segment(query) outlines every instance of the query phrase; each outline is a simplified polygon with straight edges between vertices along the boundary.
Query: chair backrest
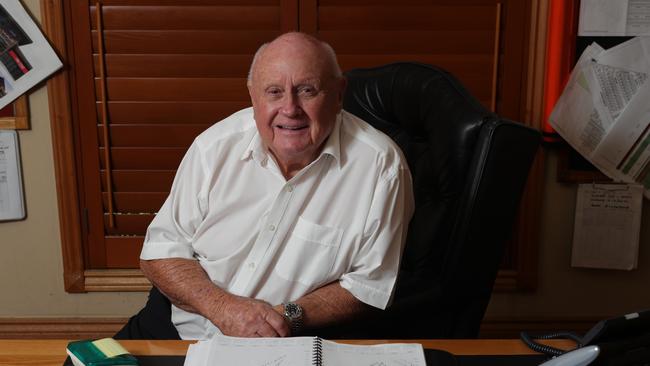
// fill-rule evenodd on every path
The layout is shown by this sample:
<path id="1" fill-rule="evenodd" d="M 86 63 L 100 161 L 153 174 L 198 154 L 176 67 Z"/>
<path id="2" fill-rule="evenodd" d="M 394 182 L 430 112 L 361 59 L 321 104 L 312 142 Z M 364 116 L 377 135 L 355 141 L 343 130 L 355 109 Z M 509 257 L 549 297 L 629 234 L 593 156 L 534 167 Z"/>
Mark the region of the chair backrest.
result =
<path id="1" fill-rule="evenodd" d="M 410 225 L 398 285 L 390 310 L 382 313 L 380 323 L 375 319 L 364 326 L 366 331 L 355 334 L 362 337 L 379 337 L 464 338 L 477 336 L 481 320 L 487 306 L 506 242 L 510 236 L 520 197 L 533 159 L 539 145 L 540 135 L 538 131 L 501 118 L 487 110 L 450 74 L 436 67 L 413 63 L 397 63 L 374 68 L 352 70 L 346 73 L 348 83 L 343 107 L 393 138 L 405 153 L 413 178 L 416 209 Z"/>

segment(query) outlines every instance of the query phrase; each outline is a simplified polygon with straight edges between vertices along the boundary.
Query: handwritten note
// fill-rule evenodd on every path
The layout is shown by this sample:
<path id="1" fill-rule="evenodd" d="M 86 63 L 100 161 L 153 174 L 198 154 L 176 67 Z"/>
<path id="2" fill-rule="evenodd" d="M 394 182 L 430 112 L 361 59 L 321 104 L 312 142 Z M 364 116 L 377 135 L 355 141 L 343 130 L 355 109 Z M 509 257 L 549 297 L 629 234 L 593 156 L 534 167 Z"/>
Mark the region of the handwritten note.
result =
<path id="1" fill-rule="evenodd" d="M 11 129 L 6 131 L 0 131 L 0 221 L 24 219 L 25 215 L 23 196 L 17 133 Z"/>
<path id="2" fill-rule="evenodd" d="M 643 187 L 639 185 L 617 184 L 583 184 L 579 186 L 576 207 L 572 257 L 572 266 L 577 267 L 599 268 L 629 270 L 636 268 L 637 263 L 642 203 Z"/>

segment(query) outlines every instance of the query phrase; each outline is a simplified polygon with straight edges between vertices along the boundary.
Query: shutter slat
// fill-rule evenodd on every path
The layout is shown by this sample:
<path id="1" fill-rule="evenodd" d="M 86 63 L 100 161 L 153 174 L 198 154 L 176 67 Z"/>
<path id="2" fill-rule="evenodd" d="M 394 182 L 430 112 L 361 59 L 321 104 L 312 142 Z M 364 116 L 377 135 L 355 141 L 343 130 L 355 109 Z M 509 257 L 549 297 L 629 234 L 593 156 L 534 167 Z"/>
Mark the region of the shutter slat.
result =
<path id="1" fill-rule="evenodd" d="M 105 6 L 170 6 L 179 5 L 179 1 L 182 1 L 183 8 L 191 6 L 211 5 L 212 6 L 218 5 L 223 6 L 227 5 L 232 6 L 256 5 L 263 6 L 279 6 L 281 0 L 102 0 L 102 4 Z M 94 7 L 94 1 L 90 3 L 91 11 Z"/>
<path id="2" fill-rule="evenodd" d="M 158 77 L 177 78 L 181 77 L 208 78 L 246 78 L 253 55 L 218 55 L 196 54 L 110 54 L 105 56 L 106 62 L 107 76 L 111 78 L 118 77 Z M 99 74 L 97 53 L 94 57 L 95 76 Z"/>
<path id="3" fill-rule="evenodd" d="M 208 78 L 204 79 L 184 78 L 111 78 L 107 79 L 108 97 L 109 101 L 238 101 L 242 102 L 250 100 L 245 78 Z M 96 95 L 99 95 L 100 87 L 99 79 L 95 79 Z"/>
<path id="4" fill-rule="evenodd" d="M 131 213 L 150 213 L 157 212 L 160 208 L 168 195 L 168 192 L 116 192 L 113 194 L 114 212 Z M 103 207 L 107 207 L 108 203 L 108 196 L 106 193 L 102 193 L 103 203 Z"/>
<path id="5" fill-rule="evenodd" d="M 108 109 L 111 125 L 120 124 L 202 124 L 209 125 L 219 121 L 232 114 L 233 112 L 250 106 L 250 101 L 242 102 L 237 101 L 233 102 L 137 102 L 109 102 Z M 100 108 L 99 103 L 97 103 L 97 110 L 99 114 Z"/>
<path id="6" fill-rule="evenodd" d="M 494 44 L 494 30 L 476 31 L 461 30 L 455 31 L 420 31 L 416 30 L 402 31 L 386 31 L 382 30 L 372 31 L 338 31 L 320 31 L 319 36 L 328 41 L 339 55 L 361 53 L 370 55 L 403 53 L 408 54 L 447 54 L 466 55 L 479 54 L 492 55 Z"/>
<path id="7" fill-rule="evenodd" d="M 134 147 L 125 148 L 115 147 L 111 148 L 111 160 L 113 169 L 170 169 L 175 171 L 180 163 L 188 147 L 176 148 L 156 148 Z M 102 161 L 99 168 L 106 169 Z M 103 147 L 98 150 L 103 154 Z"/>
<path id="8" fill-rule="evenodd" d="M 282 32 L 273 30 L 263 31 L 221 31 L 199 30 L 135 30 L 131 31 L 107 30 L 104 33 L 104 44 L 107 54 L 123 53 L 132 54 L 194 54 L 254 54 L 260 45 L 277 37 Z M 93 51 L 97 53 L 98 48 L 96 31 L 92 30 Z"/>
<path id="9" fill-rule="evenodd" d="M 112 147 L 171 147 L 188 148 L 194 138 L 206 129 L 210 125 L 110 125 L 109 133 Z M 100 127 L 97 132 L 100 140 L 100 146 L 103 146 L 102 142 L 103 132 Z"/>
<path id="10" fill-rule="evenodd" d="M 164 192 L 170 189 L 175 174 L 175 170 L 119 170 L 113 169 L 112 173 L 114 189 L 115 192 Z M 102 187 L 102 191 L 106 191 L 105 170 L 101 170 Z"/>
<path id="11" fill-rule="evenodd" d="M 104 30 L 127 29 L 131 30 L 138 29 L 149 30 L 154 29 L 158 30 L 183 29 L 225 29 L 232 30 L 237 29 L 241 30 L 276 29 L 280 28 L 280 16 L 278 7 L 260 6 L 194 6 L 190 7 L 184 6 L 144 6 L 132 5 L 122 6 L 116 5 L 112 6 L 102 5 Z M 92 28 L 96 30 L 95 17 L 95 7 L 91 9 Z"/>
<path id="12" fill-rule="evenodd" d="M 503 0 L 435 0 L 436 5 L 484 5 L 495 4 L 498 2 L 503 2 Z M 394 6 L 396 2 L 395 0 L 354 0 L 354 6 L 376 6 L 380 5 L 387 6 Z M 318 0 L 319 10 L 331 6 L 349 6 L 352 2 L 349 0 Z M 432 0 L 400 0 L 399 3 L 402 6 L 416 5 L 429 6 L 432 4 Z"/>
<path id="13" fill-rule="evenodd" d="M 409 6 L 400 3 L 400 5 L 386 6 L 322 6 L 319 11 L 319 31 L 336 30 L 471 30 L 494 31 L 494 5 L 460 6 L 443 6 L 436 4 Z M 460 22 L 456 19 L 460 13 L 466 21 Z"/>
<path id="14" fill-rule="evenodd" d="M 114 215 L 115 224 L 115 228 L 108 228 L 108 215 L 104 215 L 105 227 L 107 227 L 106 234 L 109 235 L 119 236 L 126 235 L 135 235 L 144 236 L 147 228 L 155 216 L 156 215 L 150 214 L 128 215 L 119 214 Z"/>

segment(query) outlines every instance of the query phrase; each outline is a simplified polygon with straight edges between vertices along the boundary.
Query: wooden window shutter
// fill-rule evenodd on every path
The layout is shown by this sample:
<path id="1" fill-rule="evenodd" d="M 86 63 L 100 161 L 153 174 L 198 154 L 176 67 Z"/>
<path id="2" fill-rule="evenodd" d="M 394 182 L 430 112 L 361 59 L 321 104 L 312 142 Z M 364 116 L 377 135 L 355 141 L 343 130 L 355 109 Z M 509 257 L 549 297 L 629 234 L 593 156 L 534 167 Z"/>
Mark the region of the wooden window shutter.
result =
<path id="1" fill-rule="evenodd" d="M 399 61 L 413 61 L 436 65 L 445 69 L 460 79 L 486 107 L 512 119 L 520 120 L 521 92 L 523 77 L 522 51 L 526 45 L 526 22 L 528 1 L 484 0 L 403 0 L 399 1 L 385 0 L 370 1 L 364 0 L 306 0 L 301 2 L 300 13 L 300 30 L 311 33 L 330 43 L 337 52 L 342 69 L 376 66 Z"/>
<path id="2" fill-rule="evenodd" d="M 73 42 L 75 75 L 72 84 L 74 104 L 72 115 L 78 130 L 77 140 L 78 162 L 80 167 L 79 184 L 83 191 L 80 201 L 85 218 L 84 259 L 86 269 L 138 268 L 138 258 L 146 228 L 166 198 L 178 164 L 194 137 L 213 123 L 250 104 L 245 80 L 252 57 L 258 46 L 285 31 L 297 28 L 297 2 L 274 0 L 158 0 L 71 1 L 69 42 Z"/>
<path id="3" fill-rule="evenodd" d="M 531 1 L 509 0 L 303 0 L 300 4 L 300 29 L 329 42 L 336 51 L 342 69 L 377 66 L 393 62 L 412 61 L 436 65 L 452 73 L 488 108 L 501 116 L 526 123 L 533 123 L 525 120 L 526 54 L 528 47 L 528 37 Z M 528 211 L 537 204 L 538 196 L 526 192 L 520 207 L 521 214 L 512 239 L 507 245 L 496 288 L 502 291 L 535 287 L 535 248 L 536 236 L 534 219 Z M 528 192 L 536 192 L 541 187 L 542 173 L 535 170 L 529 179 Z"/>

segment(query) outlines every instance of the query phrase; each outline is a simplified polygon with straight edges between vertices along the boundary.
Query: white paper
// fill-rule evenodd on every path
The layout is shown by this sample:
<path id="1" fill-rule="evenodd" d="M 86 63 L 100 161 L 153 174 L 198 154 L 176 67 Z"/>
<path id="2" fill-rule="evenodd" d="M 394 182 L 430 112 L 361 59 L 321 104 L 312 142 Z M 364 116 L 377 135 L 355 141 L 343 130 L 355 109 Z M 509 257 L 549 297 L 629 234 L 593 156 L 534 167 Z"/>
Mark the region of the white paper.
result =
<path id="1" fill-rule="evenodd" d="M 645 196 L 650 197 L 650 37 L 636 37 L 608 50 L 604 50 L 594 44 L 587 47 L 578 61 L 564 90 L 550 115 L 550 123 L 563 138 L 577 151 L 606 175 L 616 181 L 643 185 Z"/>
<path id="2" fill-rule="evenodd" d="M 12 130 L 0 130 L 0 221 L 23 219 L 25 216 L 19 155 L 17 133 Z"/>
<path id="3" fill-rule="evenodd" d="M 581 0 L 580 7 L 578 36 L 606 36 L 625 35 L 627 19 L 627 14 L 628 0 Z"/>
<path id="4" fill-rule="evenodd" d="M 650 0 L 628 0 L 628 9 L 626 29 L 626 35 L 634 36 L 639 35 L 650 34 Z"/>
<path id="5" fill-rule="evenodd" d="M 578 34 L 580 36 L 634 36 L 650 34 L 650 0 L 581 0 L 580 7 Z"/>
<path id="6" fill-rule="evenodd" d="M 4 107 L 26 92 L 61 67 L 62 63 L 37 26 L 27 13 L 24 8 L 18 0 L 0 0 L 0 4 L 6 13 L 0 12 L 0 35 L 5 31 L 15 28 L 14 23 L 29 38 L 29 42 L 18 44 L 10 49 L 0 46 L 0 54 L 6 54 L 13 52 L 14 60 L 19 60 L 19 64 L 23 65 L 25 72 L 20 77 L 14 78 L 5 63 L 0 62 L 0 76 L 3 80 L 0 84 L 0 108 Z M 12 21 L 11 26 L 6 25 Z M 10 38 L 16 37 L 6 36 Z"/>
<path id="7" fill-rule="evenodd" d="M 197 342 L 189 347 L 184 366 L 201 366 L 208 365 L 213 366 L 228 365 L 251 366 L 303 366 L 316 364 L 313 361 L 316 337 L 260 338 L 244 338 L 216 335 L 210 340 Z M 371 365 L 399 366 L 403 365 L 416 366 L 426 366 L 422 346 L 417 344 L 346 345 L 327 340 L 319 339 L 322 345 L 322 359 L 324 365 L 350 366 Z"/>
<path id="8" fill-rule="evenodd" d="M 638 185 L 616 184 L 580 184 L 578 191 L 575 219 L 572 255 L 572 266 L 579 267 L 630 270 L 637 266 L 642 204 L 642 196 L 643 188 Z"/>

